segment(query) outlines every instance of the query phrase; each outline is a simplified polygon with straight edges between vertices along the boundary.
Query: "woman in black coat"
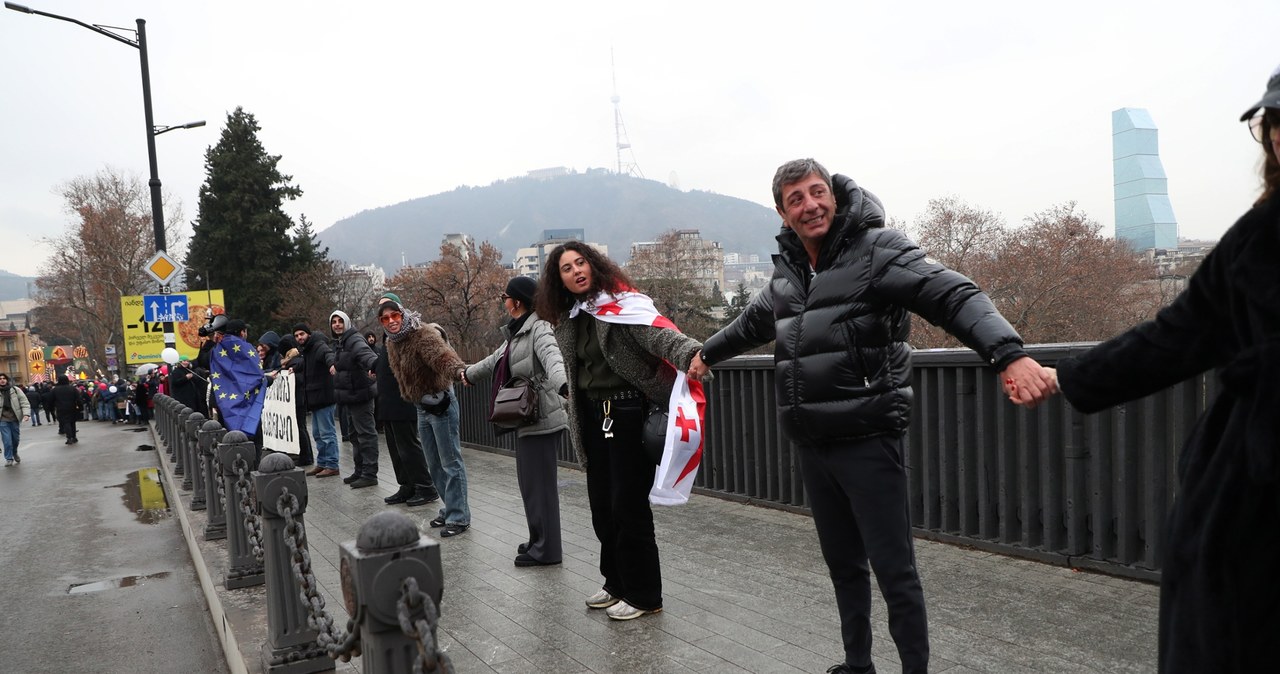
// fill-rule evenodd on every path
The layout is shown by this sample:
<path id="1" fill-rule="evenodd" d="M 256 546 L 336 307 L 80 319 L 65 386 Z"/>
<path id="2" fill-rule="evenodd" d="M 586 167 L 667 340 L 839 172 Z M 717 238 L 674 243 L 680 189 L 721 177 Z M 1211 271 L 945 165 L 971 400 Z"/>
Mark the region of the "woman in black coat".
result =
<path id="1" fill-rule="evenodd" d="M 1220 370 L 1222 390 L 1191 433 L 1178 464 L 1180 491 L 1169 518 L 1162 568 L 1159 637 L 1159 671 L 1166 673 L 1275 671 L 1274 640 L 1280 633 L 1280 423 L 1280 257 L 1280 75 L 1278 69 L 1269 81 L 1267 95 L 1244 115 L 1264 151 L 1263 193 L 1251 209 L 1234 224 L 1188 282 L 1187 288 L 1154 319 L 1060 364 L 1057 373 L 1060 389 L 1074 407 L 1089 413 L 1145 396 L 1211 369 Z"/>

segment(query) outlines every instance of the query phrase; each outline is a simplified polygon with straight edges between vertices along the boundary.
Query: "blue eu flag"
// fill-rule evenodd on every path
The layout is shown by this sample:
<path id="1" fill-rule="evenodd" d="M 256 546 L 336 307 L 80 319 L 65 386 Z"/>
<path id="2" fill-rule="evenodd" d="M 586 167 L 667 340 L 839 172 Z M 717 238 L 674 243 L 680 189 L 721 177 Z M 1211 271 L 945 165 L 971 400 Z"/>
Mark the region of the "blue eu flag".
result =
<path id="1" fill-rule="evenodd" d="M 222 415 L 223 425 L 227 430 L 240 430 L 250 437 L 255 434 L 259 425 L 265 397 L 263 386 L 263 374 L 256 349 L 241 338 L 227 334 L 212 350 L 210 384 L 216 404 Z"/>

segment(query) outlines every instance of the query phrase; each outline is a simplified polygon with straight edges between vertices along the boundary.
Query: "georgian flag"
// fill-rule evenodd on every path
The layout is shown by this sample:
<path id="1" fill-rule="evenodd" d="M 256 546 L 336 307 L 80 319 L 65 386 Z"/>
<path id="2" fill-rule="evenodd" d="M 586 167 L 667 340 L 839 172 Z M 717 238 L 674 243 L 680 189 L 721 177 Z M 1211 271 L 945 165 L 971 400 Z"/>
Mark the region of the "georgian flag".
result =
<path id="1" fill-rule="evenodd" d="M 687 503 L 702 455 L 706 398 L 701 382 L 689 380 L 683 370 L 668 363 L 677 372 L 668 407 L 668 424 L 662 458 L 656 470 L 654 484 L 648 497 L 653 505 L 679 505 Z M 578 301 L 569 312 L 570 319 L 584 311 L 600 320 L 616 324 L 645 325 L 679 331 L 676 325 L 658 312 L 651 298 L 641 293 L 628 289 L 615 294 L 601 293 L 587 302 Z"/>

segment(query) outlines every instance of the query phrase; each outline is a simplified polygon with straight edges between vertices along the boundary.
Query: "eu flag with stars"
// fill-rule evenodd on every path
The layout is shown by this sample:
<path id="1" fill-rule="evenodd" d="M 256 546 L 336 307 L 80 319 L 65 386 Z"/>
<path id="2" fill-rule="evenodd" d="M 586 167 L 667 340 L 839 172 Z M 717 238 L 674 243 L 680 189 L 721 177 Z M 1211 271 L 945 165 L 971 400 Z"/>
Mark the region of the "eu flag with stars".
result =
<path id="1" fill-rule="evenodd" d="M 223 426 L 228 430 L 238 430 L 252 437 L 258 429 L 264 403 L 263 374 L 258 354 L 255 348 L 239 337 L 227 334 L 212 350 L 210 384 L 217 407 L 221 413 Z"/>

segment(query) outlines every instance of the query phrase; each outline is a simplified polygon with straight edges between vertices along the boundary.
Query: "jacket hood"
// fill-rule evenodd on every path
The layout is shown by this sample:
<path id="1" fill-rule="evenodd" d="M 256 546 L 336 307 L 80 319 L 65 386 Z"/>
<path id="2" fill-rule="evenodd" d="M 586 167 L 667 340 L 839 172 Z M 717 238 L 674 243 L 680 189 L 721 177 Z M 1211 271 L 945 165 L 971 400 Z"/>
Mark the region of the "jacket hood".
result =
<path id="1" fill-rule="evenodd" d="M 258 340 L 258 344 L 265 344 L 273 351 L 278 350 L 281 340 L 281 338 L 279 334 L 273 331 L 267 331 L 260 336 Z"/>
<path id="2" fill-rule="evenodd" d="M 344 333 L 352 330 L 352 324 L 350 319 L 346 313 L 340 310 L 334 310 L 329 317 L 329 322 L 332 323 L 333 318 L 336 316 L 340 318 L 344 325 Z"/>
<path id="3" fill-rule="evenodd" d="M 858 185 L 852 178 L 839 174 L 832 174 L 832 187 L 836 202 L 836 210 L 831 227 L 824 239 L 820 258 L 825 257 L 826 253 L 831 247 L 840 245 L 849 236 L 863 229 L 883 228 L 885 224 L 885 214 L 881 201 L 874 194 Z M 804 259 L 804 247 L 798 236 L 784 225 L 776 238 L 783 253 L 790 253 L 800 256 L 796 259 Z"/>

